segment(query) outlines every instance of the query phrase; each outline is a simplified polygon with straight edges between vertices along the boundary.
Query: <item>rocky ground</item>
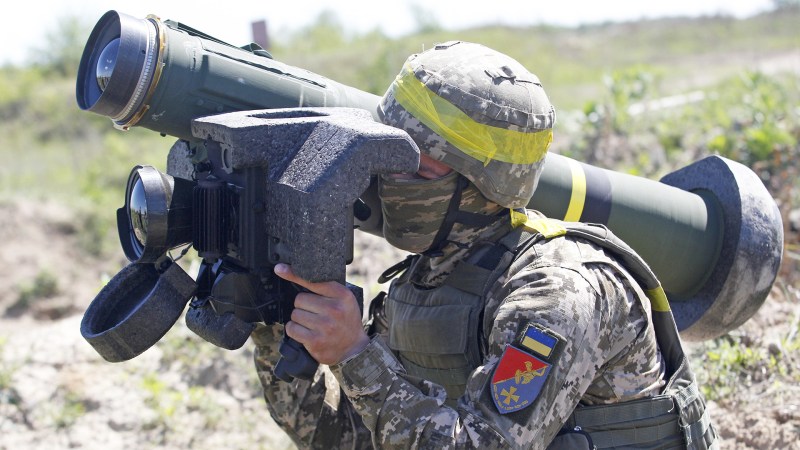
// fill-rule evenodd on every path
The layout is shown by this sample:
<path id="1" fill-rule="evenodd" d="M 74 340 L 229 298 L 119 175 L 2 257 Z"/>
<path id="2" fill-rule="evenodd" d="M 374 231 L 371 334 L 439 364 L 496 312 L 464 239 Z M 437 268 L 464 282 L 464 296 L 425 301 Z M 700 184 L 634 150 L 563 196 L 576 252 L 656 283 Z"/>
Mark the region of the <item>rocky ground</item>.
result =
<path id="1" fill-rule="evenodd" d="M 53 449 L 72 448 L 101 449 L 164 448 L 224 449 L 253 448 L 276 449 L 293 448 L 289 440 L 272 422 L 264 406 L 251 363 L 252 354 L 247 345 L 241 351 L 224 351 L 207 343 L 186 329 L 181 320 L 157 345 L 131 361 L 114 364 L 106 362 L 81 338 L 79 328 L 83 312 L 103 283 L 123 265 L 122 255 L 106 260 L 88 256 L 79 245 L 80 230 L 71 211 L 58 204 L 19 201 L 0 201 L 0 319 L 0 449 Z M 750 347 L 767 349 L 773 357 L 790 364 L 766 365 L 726 396 L 711 404 L 712 416 L 724 438 L 723 449 L 800 448 L 800 385 L 784 381 L 799 378 L 797 373 L 772 374 L 772 367 L 783 372 L 800 369 L 797 347 L 783 348 L 784 342 L 794 342 L 800 311 L 798 292 L 778 285 L 760 312 L 737 332 L 733 341 Z M 399 254 L 376 239 L 361 237 L 356 251 L 358 263 L 351 266 L 351 280 L 366 287 L 369 296 L 380 287 L 369 283 Z M 719 370 L 710 359 L 700 357 L 709 350 L 701 344 L 691 345 L 705 374 Z"/>

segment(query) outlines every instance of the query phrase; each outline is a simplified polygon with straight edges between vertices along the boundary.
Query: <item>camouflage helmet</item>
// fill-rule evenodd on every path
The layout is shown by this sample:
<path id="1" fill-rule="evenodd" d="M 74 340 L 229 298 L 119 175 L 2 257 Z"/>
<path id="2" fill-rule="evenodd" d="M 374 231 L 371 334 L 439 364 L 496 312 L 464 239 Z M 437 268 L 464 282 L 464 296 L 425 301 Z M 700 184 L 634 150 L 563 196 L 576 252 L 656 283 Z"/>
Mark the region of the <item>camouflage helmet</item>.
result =
<path id="1" fill-rule="evenodd" d="M 489 200 L 508 208 L 526 207 L 536 188 L 546 152 L 552 140 L 552 130 L 555 120 L 555 112 L 538 78 L 513 58 L 481 45 L 459 41 L 450 41 L 408 58 L 402 69 L 380 102 L 379 113 L 384 123 L 406 130 L 425 154 L 448 165 L 468 178 Z"/>

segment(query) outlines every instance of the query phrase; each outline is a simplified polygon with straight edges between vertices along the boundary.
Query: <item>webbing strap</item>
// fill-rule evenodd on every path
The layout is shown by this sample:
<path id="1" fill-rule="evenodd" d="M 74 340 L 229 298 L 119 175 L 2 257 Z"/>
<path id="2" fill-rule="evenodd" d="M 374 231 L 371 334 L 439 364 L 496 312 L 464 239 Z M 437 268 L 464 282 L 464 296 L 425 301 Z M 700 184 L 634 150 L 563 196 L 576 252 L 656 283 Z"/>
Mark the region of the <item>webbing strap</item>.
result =
<path id="1" fill-rule="evenodd" d="M 662 396 L 654 398 L 616 404 L 582 407 L 576 408 L 569 422 L 571 427 L 579 426 L 590 433 L 596 445 L 601 448 L 631 445 L 638 445 L 681 436 L 685 437 L 686 447 L 690 449 L 697 448 L 702 449 L 714 442 L 710 414 L 705 407 L 700 418 L 694 422 L 687 425 L 681 424 L 680 411 L 701 400 L 699 390 L 696 384 L 690 384 L 684 388 L 671 393 L 672 397 Z M 663 419 L 661 423 L 651 424 L 659 417 Z"/>
<path id="2" fill-rule="evenodd" d="M 573 413 L 574 423 L 584 428 L 593 428 L 599 426 L 605 426 L 616 423 L 627 422 L 669 414 L 675 414 L 677 418 L 677 411 L 674 403 L 671 397 L 662 396 L 654 398 L 615 404 L 581 407 L 576 408 Z"/>
<path id="3" fill-rule="evenodd" d="M 569 235 L 585 239 L 596 244 L 613 253 L 631 273 L 647 294 L 655 310 L 665 312 L 670 311 L 668 301 L 659 281 L 648 265 L 637 255 L 633 249 L 603 226 L 579 223 L 565 223 L 558 220 L 547 218 L 530 218 L 525 214 L 518 211 L 512 211 L 512 223 L 519 225 L 537 232 L 547 239 L 563 235 Z"/>
<path id="4" fill-rule="evenodd" d="M 406 271 L 413 263 L 418 256 L 414 254 L 410 254 L 405 259 L 398 262 L 393 265 L 384 271 L 378 278 L 378 282 L 382 284 L 387 282 Z"/>
<path id="5" fill-rule="evenodd" d="M 683 409 L 685 408 L 699 399 L 701 395 L 698 388 L 696 384 L 690 384 L 680 389 L 676 390 L 675 394 L 674 394 L 680 408 Z"/>
<path id="6" fill-rule="evenodd" d="M 463 191 L 469 185 L 469 180 L 463 175 L 459 173 L 458 175 L 456 187 L 448 205 L 448 208 L 442 223 L 430 247 L 421 254 L 431 257 L 441 254 L 443 248 L 447 243 L 446 239 L 452 230 L 457 218 L 457 214 L 459 210 Z"/>
<path id="7" fill-rule="evenodd" d="M 632 446 L 642 446 L 642 444 L 650 443 L 657 444 L 655 448 L 663 448 L 669 445 L 670 440 L 676 441 L 674 447 L 677 448 L 683 447 L 683 442 L 678 426 L 678 415 L 669 418 L 667 422 L 650 426 L 644 426 L 626 429 L 602 431 L 592 431 L 589 433 L 593 442 L 597 448 L 614 448 Z"/>
<path id="8" fill-rule="evenodd" d="M 493 271 L 468 263 L 463 263 L 458 265 L 447 279 L 446 284 L 456 287 L 460 290 L 476 295 L 482 295 L 487 282 Z"/>
<path id="9" fill-rule="evenodd" d="M 568 235 L 582 238 L 593 242 L 611 252 L 620 259 L 622 263 L 631 273 L 646 291 L 660 287 L 660 283 L 655 275 L 646 263 L 623 241 L 611 233 L 605 228 L 600 229 L 596 226 L 575 223 L 568 226 Z"/>
<path id="10" fill-rule="evenodd" d="M 703 408 L 703 412 L 700 418 L 693 422 L 681 427 L 685 434 L 687 441 L 687 447 L 692 448 L 705 448 L 706 444 L 705 437 L 711 427 L 711 422 L 709 413 L 707 408 Z M 701 394 L 697 385 L 693 383 L 678 390 L 674 393 L 676 401 L 681 409 L 689 409 L 693 403 L 701 401 Z"/>
<path id="11" fill-rule="evenodd" d="M 532 243 L 531 240 L 542 234 L 530 231 L 525 228 L 516 228 L 506 235 L 498 242 L 503 246 L 510 251 L 517 253 L 521 253 L 523 249 Z"/>
<path id="12" fill-rule="evenodd" d="M 506 234 L 498 242 L 494 243 L 485 251 L 457 265 L 455 269 L 447 279 L 445 283 L 460 290 L 477 295 L 484 295 L 488 285 L 496 280 L 490 278 L 493 274 L 498 275 L 507 269 L 508 264 L 512 263 L 514 258 L 509 258 L 504 267 L 500 267 L 503 257 L 509 253 L 518 254 L 528 243 L 536 235 L 523 229 L 517 228 Z"/>
<path id="13" fill-rule="evenodd" d="M 710 415 L 707 408 L 705 408 L 700 418 L 695 422 L 685 426 L 681 426 L 687 441 L 687 448 L 706 448 L 707 445 L 705 437 L 711 427 L 711 422 Z"/>

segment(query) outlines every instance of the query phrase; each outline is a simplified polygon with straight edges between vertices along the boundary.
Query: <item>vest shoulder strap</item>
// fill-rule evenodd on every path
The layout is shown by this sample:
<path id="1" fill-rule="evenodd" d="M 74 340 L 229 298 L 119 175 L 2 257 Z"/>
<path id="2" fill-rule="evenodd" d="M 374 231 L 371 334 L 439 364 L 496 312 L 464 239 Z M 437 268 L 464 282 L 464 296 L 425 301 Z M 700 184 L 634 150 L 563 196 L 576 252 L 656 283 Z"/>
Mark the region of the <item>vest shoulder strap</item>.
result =
<path id="1" fill-rule="evenodd" d="M 545 240 L 564 235 L 578 237 L 589 241 L 611 252 L 630 273 L 643 289 L 651 302 L 654 310 L 665 312 L 670 311 L 666 295 L 657 278 L 645 261 L 629 246 L 603 225 L 561 221 L 547 218 L 539 218 L 531 219 L 524 215 L 524 219 L 518 217 L 517 221 L 520 225 L 540 234 Z"/>

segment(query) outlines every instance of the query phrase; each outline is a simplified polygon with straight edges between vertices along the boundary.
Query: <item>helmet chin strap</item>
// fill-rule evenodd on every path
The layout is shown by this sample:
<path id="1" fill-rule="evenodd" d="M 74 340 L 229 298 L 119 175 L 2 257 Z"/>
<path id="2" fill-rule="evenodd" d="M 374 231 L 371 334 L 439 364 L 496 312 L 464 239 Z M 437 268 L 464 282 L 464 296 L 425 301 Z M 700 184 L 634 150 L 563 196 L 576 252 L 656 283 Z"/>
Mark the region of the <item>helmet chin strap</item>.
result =
<path id="1" fill-rule="evenodd" d="M 463 190 L 470 184 L 469 180 L 459 172 L 455 190 L 448 205 L 448 208 L 443 221 L 430 247 L 421 254 L 427 257 L 435 257 L 443 255 L 443 249 L 449 241 L 446 239 L 450 234 L 455 223 L 457 222 L 468 226 L 477 228 L 487 226 L 496 221 L 496 215 L 486 215 L 459 210 L 461 202 Z"/>

